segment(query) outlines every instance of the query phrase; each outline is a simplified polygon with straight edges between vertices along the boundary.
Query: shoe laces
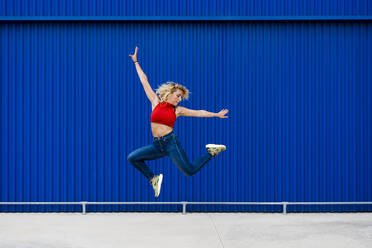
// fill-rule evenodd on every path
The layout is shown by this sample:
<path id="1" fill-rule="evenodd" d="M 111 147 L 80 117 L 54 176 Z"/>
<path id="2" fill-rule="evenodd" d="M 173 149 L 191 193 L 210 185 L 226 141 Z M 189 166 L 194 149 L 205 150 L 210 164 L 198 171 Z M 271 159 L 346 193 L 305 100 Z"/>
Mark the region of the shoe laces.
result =
<path id="1" fill-rule="evenodd" d="M 154 188 L 157 187 L 158 182 L 159 180 L 157 176 L 153 181 L 152 184 Z"/>

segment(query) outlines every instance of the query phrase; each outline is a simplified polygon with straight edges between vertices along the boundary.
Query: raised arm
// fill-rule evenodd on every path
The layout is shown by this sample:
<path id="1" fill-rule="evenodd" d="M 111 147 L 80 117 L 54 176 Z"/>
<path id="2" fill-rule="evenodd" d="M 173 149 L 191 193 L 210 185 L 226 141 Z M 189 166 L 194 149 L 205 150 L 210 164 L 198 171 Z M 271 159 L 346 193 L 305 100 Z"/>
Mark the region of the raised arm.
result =
<path id="1" fill-rule="evenodd" d="M 216 117 L 223 118 L 227 118 L 229 117 L 224 115 L 227 114 L 229 110 L 225 109 L 224 109 L 217 113 L 210 112 L 203 110 L 194 110 L 179 106 L 180 107 L 177 107 L 177 114 L 178 116 L 182 116 L 201 117 Z"/>
<path id="2" fill-rule="evenodd" d="M 141 68 L 137 59 L 137 55 L 138 47 L 136 47 L 134 55 L 129 55 L 132 59 L 135 64 L 136 69 L 141 82 L 147 96 L 150 101 L 153 105 L 157 105 L 155 104 L 160 101 L 158 97 L 151 87 L 148 81 L 147 77 Z"/>

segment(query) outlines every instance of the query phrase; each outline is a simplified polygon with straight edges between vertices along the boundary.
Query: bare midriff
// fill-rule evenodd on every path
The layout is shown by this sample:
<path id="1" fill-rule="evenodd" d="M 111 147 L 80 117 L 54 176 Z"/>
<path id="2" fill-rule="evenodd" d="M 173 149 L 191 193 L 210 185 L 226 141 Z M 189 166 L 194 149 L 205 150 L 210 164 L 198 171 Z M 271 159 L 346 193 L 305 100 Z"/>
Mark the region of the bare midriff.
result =
<path id="1" fill-rule="evenodd" d="M 173 128 L 169 126 L 163 124 L 152 122 L 151 123 L 151 130 L 154 137 L 158 137 L 166 135 L 173 131 Z"/>

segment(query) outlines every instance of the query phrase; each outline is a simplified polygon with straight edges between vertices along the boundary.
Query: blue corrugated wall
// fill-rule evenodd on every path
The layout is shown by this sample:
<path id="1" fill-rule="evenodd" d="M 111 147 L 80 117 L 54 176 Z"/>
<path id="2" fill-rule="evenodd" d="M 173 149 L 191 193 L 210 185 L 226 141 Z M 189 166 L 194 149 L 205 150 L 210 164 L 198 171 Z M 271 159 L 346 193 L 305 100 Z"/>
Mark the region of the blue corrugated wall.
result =
<path id="1" fill-rule="evenodd" d="M 141 0 L 133 1 L 111 0 L 22 0 L 0 0 L 0 16 L 274 16 L 289 16 L 336 15 L 350 15 L 355 16 L 372 15 L 372 4 L 371 0 L 304 0 L 300 1 L 296 0 L 234 0 L 230 1 L 194 0 L 185 1 L 181 0 Z"/>
<path id="2" fill-rule="evenodd" d="M 210 21 L 106 22 L 4 22 L 0 23 L 0 58 L 1 134 L 0 202 L 25 201 L 246 201 L 372 201 L 372 99 L 372 25 L 370 21 L 337 22 L 327 21 L 306 22 L 301 21 L 279 22 Z M 230 110 L 228 119 L 180 117 L 176 123 L 175 130 L 191 160 L 202 154 L 206 143 L 222 143 L 227 145 L 227 150 L 209 163 L 196 175 L 190 178 L 183 176 L 168 158 L 148 162 L 156 173 L 162 172 L 165 176 L 160 197 L 154 200 L 152 189 L 143 176 L 127 162 L 126 157 L 132 150 L 151 142 L 150 119 L 151 109 L 128 53 L 133 53 L 135 45 L 139 46 L 139 61 L 153 88 L 168 80 L 176 81 L 188 87 L 192 92 L 190 100 L 182 103 L 185 107 L 216 112 L 223 108 Z M 282 211 L 281 206 L 188 206 L 190 211 Z M 88 206 L 87 211 L 174 211 L 181 209 L 177 206 Z M 372 206 L 289 206 L 288 211 L 371 211 Z M 81 206 L 0 206 L 0 211 L 81 211 Z M 6 2 L 1 15 L 11 15 L 20 5 Z M 22 9 L 36 15 L 34 3 Z"/>

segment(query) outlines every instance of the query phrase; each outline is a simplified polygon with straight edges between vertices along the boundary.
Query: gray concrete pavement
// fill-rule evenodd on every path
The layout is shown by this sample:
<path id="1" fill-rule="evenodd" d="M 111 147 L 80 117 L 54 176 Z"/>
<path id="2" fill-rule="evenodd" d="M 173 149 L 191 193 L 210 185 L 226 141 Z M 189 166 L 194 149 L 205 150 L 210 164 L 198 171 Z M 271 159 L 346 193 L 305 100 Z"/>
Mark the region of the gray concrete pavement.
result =
<path id="1" fill-rule="evenodd" d="M 307 247 L 368 248 L 372 247 L 372 213 L 331 213 L 289 214 L 222 213 L 189 213 L 185 215 L 178 213 L 89 213 L 85 215 L 78 213 L 0 213 L 0 248 L 34 248 L 59 247 L 94 248 L 131 247 L 192 248 L 197 247 L 210 248 L 271 247 Z"/>

